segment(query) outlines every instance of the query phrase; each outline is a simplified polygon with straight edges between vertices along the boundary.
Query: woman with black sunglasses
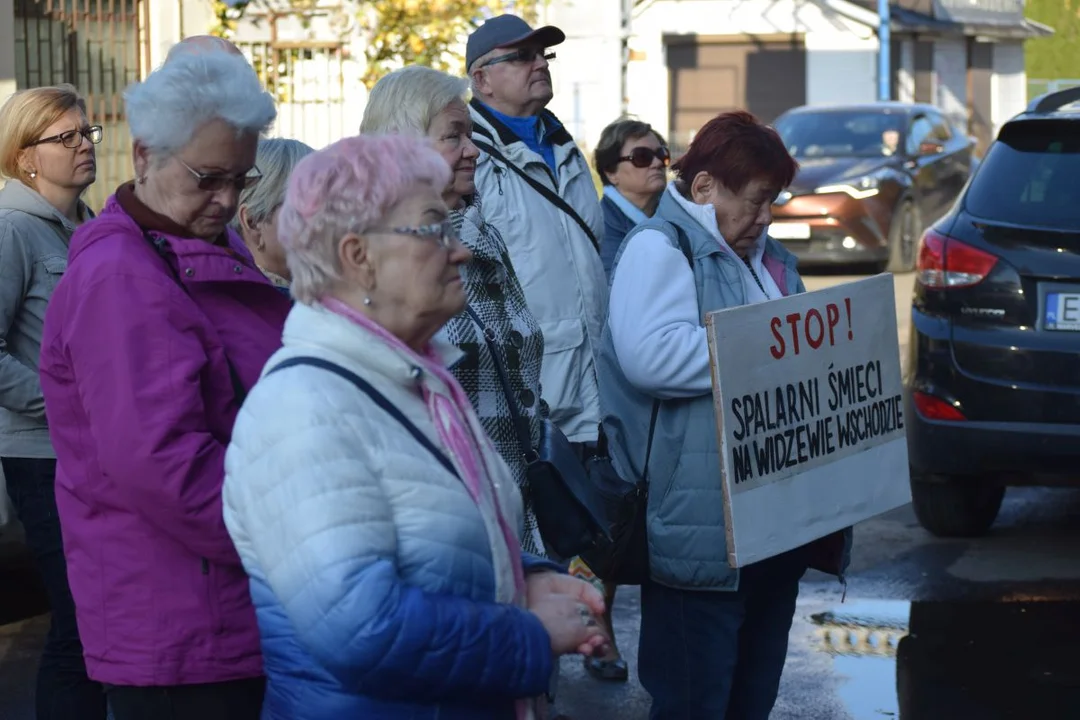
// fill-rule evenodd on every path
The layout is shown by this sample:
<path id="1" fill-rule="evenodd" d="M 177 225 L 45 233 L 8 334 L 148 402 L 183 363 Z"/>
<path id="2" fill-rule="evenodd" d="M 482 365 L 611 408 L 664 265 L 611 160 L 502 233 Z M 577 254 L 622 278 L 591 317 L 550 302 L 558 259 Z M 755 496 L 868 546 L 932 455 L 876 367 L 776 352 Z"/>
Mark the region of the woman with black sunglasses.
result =
<path id="1" fill-rule="evenodd" d="M 606 226 L 600 250 L 605 271 L 609 279 L 613 261 L 624 238 L 633 227 L 652 216 L 667 182 L 667 170 L 671 157 L 665 141 L 649 124 L 638 120 L 622 119 L 609 125 L 603 131 L 594 156 L 594 163 L 604 186 L 602 206 Z"/>

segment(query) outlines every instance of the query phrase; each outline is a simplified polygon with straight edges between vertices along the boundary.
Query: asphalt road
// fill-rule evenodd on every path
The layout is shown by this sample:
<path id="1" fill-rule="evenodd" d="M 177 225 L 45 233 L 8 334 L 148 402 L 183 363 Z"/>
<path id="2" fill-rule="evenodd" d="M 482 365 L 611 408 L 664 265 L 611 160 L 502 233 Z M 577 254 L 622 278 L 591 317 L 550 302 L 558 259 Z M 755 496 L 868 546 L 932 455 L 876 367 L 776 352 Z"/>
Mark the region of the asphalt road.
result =
<path id="1" fill-rule="evenodd" d="M 919 528 L 908 506 L 858 525 L 846 600 L 835 580 L 813 572 L 804 579 L 790 641 L 788 660 L 773 720 L 1074 720 L 1080 717 L 1080 539 L 1080 490 L 1035 488 L 1009 490 L 998 522 L 988 536 L 975 540 L 938 540 Z M 21 560 L 0 560 L 0 720 L 30 720 L 34 665 L 47 623 L 43 601 L 30 570 Z M 564 658 L 557 708 L 577 720 L 646 720 L 649 699 L 634 677 L 625 685 L 601 684 L 585 674 L 578 659 Z M 636 588 L 623 588 L 615 606 L 616 634 L 634 675 L 639 607 Z M 907 339 L 911 275 L 896 278 L 899 335 L 902 349 Z M 811 290 L 854 278 L 837 275 L 807 278 Z"/>

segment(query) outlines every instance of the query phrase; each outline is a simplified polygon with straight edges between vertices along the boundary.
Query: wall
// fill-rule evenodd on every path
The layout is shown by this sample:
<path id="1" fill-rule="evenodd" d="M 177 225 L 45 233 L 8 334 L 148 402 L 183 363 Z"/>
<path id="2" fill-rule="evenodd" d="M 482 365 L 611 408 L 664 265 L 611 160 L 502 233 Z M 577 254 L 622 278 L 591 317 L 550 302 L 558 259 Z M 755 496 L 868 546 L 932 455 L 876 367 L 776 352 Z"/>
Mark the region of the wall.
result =
<path id="1" fill-rule="evenodd" d="M 565 42 L 553 49 L 558 56 L 550 65 L 555 96 L 549 106 L 579 143 L 587 147 L 594 147 L 604 127 L 618 118 L 621 108 L 620 85 L 621 57 L 621 0 L 555 0 L 540 10 L 539 25 L 552 24 L 563 30 L 567 37 Z"/>
<path id="2" fill-rule="evenodd" d="M 1002 42 L 994 45 L 993 49 L 991 86 L 993 94 L 991 117 L 995 137 L 1003 124 L 1012 117 L 1025 109 L 1027 102 L 1024 44 L 1020 42 Z"/>
<path id="3" fill-rule="evenodd" d="M 967 48 L 964 40 L 938 39 L 934 41 L 933 67 L 937 80 L 933 103 L 951 120 L 959 127 L 967 127 Z"/>
<path id="4" fill-rule="evenodd" d="M 914 44 L 912 40 L 903 40 L 901 44 L 899 67 L 896 80 L 897 84 L 897 101 L 911 103 L 915 101 Z"/>
<path id="5" fill-rule="evenodd" d="M 658 0 L 634 18 L 631 49 L 645 53 L 643 60 L 631 63 L 628 75 L 631 114 L 638 115 L 665 133 L 669 131 L 669 85 L 663 40 L 665 34 L 697 34 L 702 36 L 736 34 L 767 35 L 804 33 L 807 50 L 806 91 L 808 104 L 818 105 L 849 102 L 872 101 L 875 96 L 877 39 L 865 25 L 826 11 L 816 4 L 802 0 Z"/>
<path id="6" fill-rule="evenodd" d="M 4 19 L 0 24 L 0 106 L 4 103 L 10 95 L 16 91 L 15 30 L 13 21 L 14 15 L 14 0 L 0 0 L 0 19 Z"/>

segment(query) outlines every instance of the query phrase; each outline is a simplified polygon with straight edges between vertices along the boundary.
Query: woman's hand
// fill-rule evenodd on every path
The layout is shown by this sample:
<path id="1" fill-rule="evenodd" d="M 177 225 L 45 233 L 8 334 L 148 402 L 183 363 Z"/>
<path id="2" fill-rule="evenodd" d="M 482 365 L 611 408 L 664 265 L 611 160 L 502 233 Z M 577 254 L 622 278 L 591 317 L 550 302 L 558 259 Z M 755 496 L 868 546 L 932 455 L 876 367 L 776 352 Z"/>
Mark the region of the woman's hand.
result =
<path id="1" fill-rule="evenodd" d="M 609 640 L 596 618 L 604 613 L 604 602 L 602 594 L 589 583 L 571 576 L 553 572 L 544 572 L 530 575 L 527 581 L 528 609 L 538 617 L 550 635 L 553 652 L 558 655 L 573 653 L 591 655 L 604 652 Z"/>

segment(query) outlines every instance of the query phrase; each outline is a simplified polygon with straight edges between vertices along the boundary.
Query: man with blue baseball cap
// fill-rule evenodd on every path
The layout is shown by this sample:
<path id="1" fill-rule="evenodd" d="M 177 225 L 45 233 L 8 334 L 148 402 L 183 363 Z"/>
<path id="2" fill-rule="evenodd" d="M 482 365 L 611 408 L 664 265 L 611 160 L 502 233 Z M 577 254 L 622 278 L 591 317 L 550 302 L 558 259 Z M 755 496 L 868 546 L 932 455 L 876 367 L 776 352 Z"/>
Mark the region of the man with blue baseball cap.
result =
<path id="1" fill-rule="evenodd" d="M 566 41 L 565 33 L 552 25 L 534 29 L 518 16 L 506 14 L 488 19 L 467 38 L 466 63 L 473 94 L 469 107 L 473 122 L 473 142 L 480 150 L 475 177 L 478 195 L 483 198 L 485 219 L 501 233 L 509 252 L 512 272 L 517 275 L 531 310 L 542 328 L 545 346 L 541 375 L 543 399 L 550 408 L 550 418 L 574 445 L 583 461 L 595 452 L 600 420 L 599 395 L 593 356 L 600 344 L 608 291 L 597 240 L 603 233 L 603 216 L 589 166 L 565 127 L 546 107 L 554 95 L 549 63 L 556 55 L 549 49 Z M 539 399 L 521 398 L 526 414 L 537 412 Z"/>
<path id="2" fill-rule="evenodd" d="M 595 446 L 600 421 L 599 398 L 593 358 L 600 341 L 607 300 L 607 282 L 596 244 L 603 231 L 603 216 L 587 161 L 561 122 L 545 108 L 554 95 L 549 63 L 556 55 L 549 50 L 566 40 L 563 31 L 550 25 L 534 29 L 519 17 L 507 14 L 488 19 L 467 38 L 466 62 L 473 93 L 470 110 L 474 126 L 472 139 L 480 150 L 475 179 L 478 192 L 484 201 L 485 219 L 501 232 L 530 308 L 542 327 L 545 345 L 541 383 L 551 418 L 585 458 Z"/>

